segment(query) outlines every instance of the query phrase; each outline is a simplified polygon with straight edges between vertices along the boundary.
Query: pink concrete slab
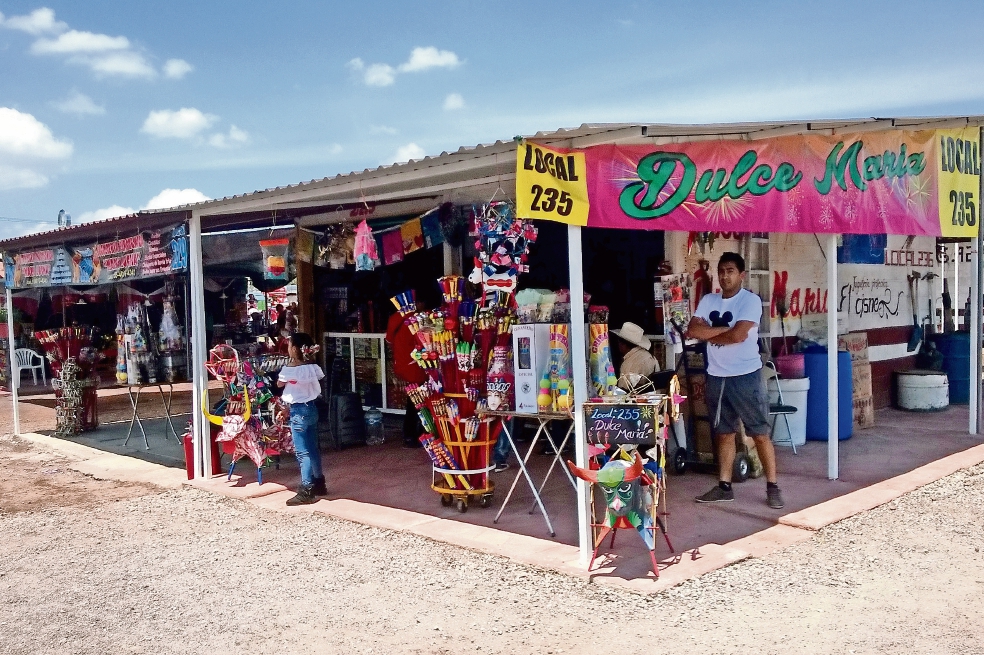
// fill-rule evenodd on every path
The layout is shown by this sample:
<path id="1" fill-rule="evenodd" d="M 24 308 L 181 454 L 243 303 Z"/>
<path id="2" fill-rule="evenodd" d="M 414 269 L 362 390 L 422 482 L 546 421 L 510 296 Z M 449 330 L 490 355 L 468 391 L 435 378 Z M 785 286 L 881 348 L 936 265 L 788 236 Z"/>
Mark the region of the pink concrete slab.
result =
<path id="1" fill-rule="evenodd" d="M 811 530 L 816 530 L 849 517 L 891 501 L 898 497 L 949 475 L 958 470 L 972 466 L 984 461 L 984 445 L 979 445 L 886 480 L 794 513 L 788 514 L 779 519 L 780 523 L 789 526 Z"/>
<path id="2" fill-rule="evenodd" d="M 417 525 L 437 521 L 434 517 L 405 510 L 359 502 L 348 499 L 334 499 L 329 495 L 328 500 L 322 503 L 318 502 L 317 511 L 339 518 L 391 530 L 413 530 Z"/>
<path id="3" fill-rule="evenodd" d="M 754 557 L 762 557 L 792 545 L 806 541 L 812 538 L 813 532 L 783 524 L 779 524 L 746 537 L 726 544 L 727 547 L 737 551 L 743 551 Z"/>

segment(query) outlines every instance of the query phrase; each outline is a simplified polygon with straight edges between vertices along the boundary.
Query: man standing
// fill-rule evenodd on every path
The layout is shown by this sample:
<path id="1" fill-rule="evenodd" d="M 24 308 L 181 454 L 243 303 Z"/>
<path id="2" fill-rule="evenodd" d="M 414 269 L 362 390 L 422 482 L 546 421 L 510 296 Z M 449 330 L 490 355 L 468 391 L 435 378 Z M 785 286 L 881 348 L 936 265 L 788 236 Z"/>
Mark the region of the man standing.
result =
<path id="1" fill-rule="evenodd" d="M 768 399 L 758 347 L 759 326 L 762 315 L 762 299 L 742 286 L 745 276 L 745 261 L 738 253 L 725 252 L 718 262 L 718 280 L 722 292 L 704 295 L 688 327 L 687 336 L 707 342 L 707 373 L 706 398 L 717 441 L 716 446 L 719 468 L 719 485 L 695 499 L 700 503 L 733 501 L 734 495 L 731 484 L 733 466 L 736 454 L 736 436 L 739 418 L 754 441 L 764 468 L 767 482 L 766 497 L 769 508 L 780 509 L 785 506 L 777 482 L 775 451 L 769 435 Z"/>

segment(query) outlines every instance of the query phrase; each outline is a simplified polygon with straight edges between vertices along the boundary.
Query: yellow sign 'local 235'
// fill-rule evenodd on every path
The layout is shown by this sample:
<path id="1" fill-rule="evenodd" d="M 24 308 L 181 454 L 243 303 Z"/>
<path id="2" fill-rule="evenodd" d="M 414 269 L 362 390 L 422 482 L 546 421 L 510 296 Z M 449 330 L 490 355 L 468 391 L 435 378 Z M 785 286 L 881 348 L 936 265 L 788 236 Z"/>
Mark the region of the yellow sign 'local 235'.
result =
<path id="1" fill-rule="evenodd" d="M 978 232 L 980 216 L 980 188 L 981 160 L 979 150 L 980 131 L 978 127 L 937 131 L 938 163 L 939 210 L 940 214 L 941 234 L 945 237 L 975 237 Z"/>
<path id="2" fill-rule="evenodd" d="M 523 218 L 552 220 L 574 225 L 585 226 L 588 220 L 589 204 L 585 168 L 585 157 L 584 152 L 557 150 L 523 141 L 517 149 L 516 183 L 517 187 L 517 215 Z"/>

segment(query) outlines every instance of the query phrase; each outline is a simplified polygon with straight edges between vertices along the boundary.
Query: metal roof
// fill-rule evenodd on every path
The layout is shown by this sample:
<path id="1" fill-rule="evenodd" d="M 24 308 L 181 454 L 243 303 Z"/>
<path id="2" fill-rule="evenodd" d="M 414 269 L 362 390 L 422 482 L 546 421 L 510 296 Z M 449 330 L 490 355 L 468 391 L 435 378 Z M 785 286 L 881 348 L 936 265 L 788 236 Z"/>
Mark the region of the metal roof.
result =
<path id="1" fill-rule="evenodd" d="M 177 211 L 169 209 L 150 213 L 143 211 L 118 217 L 113 217 L 70 226 L 63 226 L 51 230 L 0 240 L 0 250 L 23 250 L 38 247 L 43 247 L 67 243 L 73 243 L 113 236 L 124 236 L 137 230 L 148 230 L 159 229 L 187 219 L 190 213 L 186 210 Z"/>
<path id="2" fill-rule="evenodd" d="M 203 230 L 277 222 L 278 212 L 281 221 L 287 222 L 316 210 L 326 212 L 367 203 L 392 204 L 392 211 L 404 211 L 415 202 L 422 207 L 455 191 L 463 201 L 485 197 L 494 188 L 508 188 L 508 182 L 514 179 L 514 153 L 520 138 L 563 147 L 578 148 L 617 143 L 675 143 L 713 139 L 749 140 L 810 133 L 828 134 L 868 132 L 897 129 L 922 130 L 984 125 L 984 116 L 966 116 L 831 119 L 703 124 L 597 123 L 561 129 L 443 152 L 438 155 L 272 188 L 159 210 L 142 211 L 137 214 L 0 241 L 0 248 L 15 246 L 19 249 L 70 231 L 72 239 L 88 237 L 93 230 L 106 234 L 125 223 L 137 222 L 139 227 L 152 216 L 196 212 L 203 216 Z"/>

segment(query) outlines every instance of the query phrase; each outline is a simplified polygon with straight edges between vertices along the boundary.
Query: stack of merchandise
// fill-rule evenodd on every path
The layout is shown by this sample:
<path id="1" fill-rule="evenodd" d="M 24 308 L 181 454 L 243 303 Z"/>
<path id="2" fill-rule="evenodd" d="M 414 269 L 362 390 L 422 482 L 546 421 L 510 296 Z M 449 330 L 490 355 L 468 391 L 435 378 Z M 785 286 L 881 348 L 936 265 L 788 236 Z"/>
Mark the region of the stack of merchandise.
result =
<path id="1" fill-rule="evenodd" d="M 98 426 L 96 396 L 99 380 L 94 371 L 95 364 L 103 358 L 102 354 L 93 344 L 96 334 L 95 328 L 70 327 L 53 330 L 36 332 L 35 336 L 42 346 L 51 365 L 54 377 L 52 381 L 56 397 L 56 435 L 61 436 L 72 436 L 81 432 L 94 429 Z"/>
<path id="2" fill-rule="evenodd" d="M 427 381 L 419 385 L 408 385 L 407 392 L 418 411 L 425 434 L 419 438 L 433 462 L 435 473 L 434 489 L 442 493 L 443 502 L 457 495 L 461 511 L 467 506 L 467 496 L 490 498 L 492 487 L 487 475 L 490 470 L 490 451 L 498 434 L 490 418 L 478 417 L 482 410 L 508 411 L 515 406 L 511 349 L 511 329 L 515 321 L 515 289 L 518 272 L 525 271 L 529 245 L 535 240 L 536 231 L 528 221 L 515 219 L 510 207 L 503 202 L 485 206 L 473 219 L 473 232 L 479 254 L 476 258 L 476 268 L 469 280 L 483 286 L 481 299 L 464 298 L 464 280 L 456 275 L 438 279 L 443 298 L 442 306 L 432 311 L 418 311 L 413 290 L 401 293 L 391 299 L 417 341 L 412 357 L 427 374 Z"/>

